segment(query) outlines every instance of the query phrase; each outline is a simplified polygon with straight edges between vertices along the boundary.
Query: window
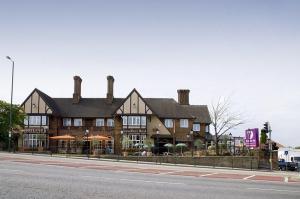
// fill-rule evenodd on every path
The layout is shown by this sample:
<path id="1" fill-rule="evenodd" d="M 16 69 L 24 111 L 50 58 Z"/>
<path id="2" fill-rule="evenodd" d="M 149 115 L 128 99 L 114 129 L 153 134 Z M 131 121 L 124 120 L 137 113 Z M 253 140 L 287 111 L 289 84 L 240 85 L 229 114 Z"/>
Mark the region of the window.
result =
<path id="1" fill-rule="evenodd" d="M 135 126 L 139 126 L 140 124 L 140 117 L 138 116 L 128 116 L 128 125 Z"/>
<path id="2" fill-rule="evenodd" d="M 37 126 L 41 125 L 41 116 L 29 116 L 29 125 Z"/>
<path id="3" fill-rule="evenodd" d="M 135 144 L 143 144 L 145 139 L 146 139 L 146 135 L 134 134 L 130 135 L 126 136 L 125 134 L 123 139 L 126 139 L 126 137 L 128 138 L 128 142 L 123 143 L 123 144 L 127 145 L 122 147 L 126 148 L 124 147 L 129 148 L 137 148 L 139 147 Z"/>
<path id="4" fill-rule="evenodd" d="M 42 124 L 43 126 L 47 125 L 47 116 L 42 116 Z"/>
<path id="5" fill-rule="evenodd" d="M 114 120 L 112 119 L 107 119 L 107 126 L 112 127 L 114 126 Z"/>
<path id="6" fill-rule="evenodd" d="M 28 122 L 29 116 L 25 116 L 24 121 L 24 125 L 27 126 L 28 124 Z"/>
<path id="7" fill-rule="evenodd" d="M 122 117 L 123 121 L 123 125 L 127 125 L 127 116 L 124 116 Z"/>
<path id="8" fill-rule="evenodd" d="M 173 120 L 171 119 L 165 119 L 165 126 L 168 128 L 172 128 L 173 126 Z"/>
<path id="9" fill-rule="evenodd" d="M 196 123 L 198 124 L 193 124 L 193 131 L 200 131 L 200 124 Z"/>
<path id="10" fill-rule="evenodd" d="M 100 118 L 98 119 L 96 119 L 96 126 L 105 126 L 104 119 Z"/>
<path id="11" fill-rule="evenodd" d="M 82 119 L 81 118 L 78 118 L 74 119 L 74 126 L 82 126 Z"/>
<path id="12" fill-rule="evenodd" d="M 42 147 L 46 147 L 47 145 L 48 136 L 45 134 L 23 134 L 23 146 L 26 147 L 31 148 L 35 148 L 40 146 Z"/>
<path id="13" fill-rule="evenodd" d="M 206 125 L 205 128 L 205 132 L 207 133 L 211 132 L 210 131 L 209 125 Z"/>
<path id="14" fill-rule="evenodd" d="M 188 119 L 180 119 L 180 127 L 183 128 L 188 128 Z"/>
<path id="15" fill-rule="evenodd" d="M 141 124 L 142 126 L 146 126 L 146 116 L 141 116 Z"/>
<path id="16" fill-rule="evenodd" d="M 71 118 L 63 118 L 63 126 L 71 126 Z"/>

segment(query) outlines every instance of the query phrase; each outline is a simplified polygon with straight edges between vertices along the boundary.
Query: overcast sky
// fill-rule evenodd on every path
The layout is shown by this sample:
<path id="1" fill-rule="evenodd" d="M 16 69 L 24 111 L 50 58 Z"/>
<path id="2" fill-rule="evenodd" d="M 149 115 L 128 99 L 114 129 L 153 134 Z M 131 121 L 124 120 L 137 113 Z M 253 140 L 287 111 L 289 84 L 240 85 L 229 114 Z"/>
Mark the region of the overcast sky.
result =
<path id="1" fill-rule="evenodd" d="M 115 79 L 115 97 L 126 97 L 133 88 L 137 88 L 143 97 L 164 97 L 177 99 L 177 88 L 190 88 L 190 104 L 209 104 L 220 96 L 231 96 L 233 109 L 243 113 L 247 122 L 231 132 L 236 136 L 243 135 L 246 128 L 262 128 L 264 121 L 270 121 L 273 131 L 272 135 L 276 141 L 288 146 L 300 145 L 298 122 L 300 122 L 300 54 L 300 1 L 277 0 L 263 1 L 202 1 L 176 0 L 128 1 L 61 1 L 26 1 L 2 0 L 0 7 L 0 86 L 0 99 L 10 101 L 11 64 L 4 56 L 9 55 L 15 60 L 15 68 L 14 103 L 22 103 L 34 88 L 38 88 L 52 97 L 72 97 L 73 89 L 73 75 L 82 76 L 82 97 L 106 97 L 106 75 L 113 75 Z"/>

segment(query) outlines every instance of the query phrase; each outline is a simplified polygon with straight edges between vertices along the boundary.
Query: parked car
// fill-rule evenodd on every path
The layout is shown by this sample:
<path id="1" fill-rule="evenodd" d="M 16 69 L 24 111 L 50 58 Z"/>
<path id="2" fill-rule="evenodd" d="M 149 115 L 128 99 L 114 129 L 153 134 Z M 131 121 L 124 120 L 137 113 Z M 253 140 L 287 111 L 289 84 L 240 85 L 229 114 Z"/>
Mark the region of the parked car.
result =
<path id="1" fill-rule="evenodd" d="M 278 166 L 279 170 L 284 170 L 282 171 L 288 170 L 293 171 L 298 170 L 299 164 L 298 162 L 287 162 L 283 159 L 279 159 L 278 162 Z"/>

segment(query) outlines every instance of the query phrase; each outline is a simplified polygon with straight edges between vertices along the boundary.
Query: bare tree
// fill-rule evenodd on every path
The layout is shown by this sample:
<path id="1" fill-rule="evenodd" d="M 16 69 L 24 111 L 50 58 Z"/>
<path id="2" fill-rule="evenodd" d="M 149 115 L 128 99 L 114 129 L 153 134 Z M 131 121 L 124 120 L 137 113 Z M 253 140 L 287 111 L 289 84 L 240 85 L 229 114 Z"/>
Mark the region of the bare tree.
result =
<path id="1" fill-rule="evenodd" d="M 210 115 L 212 120 L 212 124 L 214 133 L 216 148 L 216 154 L 219 155 L 219 141 L 221 136 L 230 130 L 244 123 L 242 119 L 241 118 L 241 114 L 232 112 L 231 110 L 231 106 L 230 99 L 228 98 L 224 98 L 226 99 L 219 98 L 217 102 L 218 103 L 212 103 L 210 111 Z"/>

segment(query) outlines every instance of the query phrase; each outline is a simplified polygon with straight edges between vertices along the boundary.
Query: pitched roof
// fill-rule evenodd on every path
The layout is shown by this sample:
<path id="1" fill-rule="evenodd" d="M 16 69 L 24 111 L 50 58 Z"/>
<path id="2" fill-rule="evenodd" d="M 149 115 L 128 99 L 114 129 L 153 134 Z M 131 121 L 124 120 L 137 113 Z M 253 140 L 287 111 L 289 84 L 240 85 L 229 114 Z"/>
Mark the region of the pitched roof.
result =
<path id="1" fill-rule="evenodd" d="M 61 110 L 61 116 L 64 117 L 112 117 L 116 108 L 122 104 L 123 98 L 114 98 L 113 102 L 112 104 L 108 104 L 106 98 L 81 98 L 79 103 L 75 104 L 73 103 L 73 99 L 71 98 L 53 98 L 53 99 Z"/>
<path id="2" fill-rule="evenodd" d="M 36 90 L 45 102 L 52 110 L 55 115 L 59 115 L 62 117 L 112 117 L 117 109 L 121 106 L 125 98 L 114 98 L 112 105 L 107 102 L 106 98 L 81 98 L 79 103 L 74 104 L 72 98 L 52 98 L 36 88 L 32 93 Z M 190 119 L 195 118 L 195 121 L 202 123 L 212 123 L 209 114 L 208 109 L 206 105 L 181 105 L 177 103 L 174 99 L 170 98 L 143 98 L 157 116 L 161 118 L 165 118 L 176 119 L 174 118 Z"/>
<path id="3" fill-rule="evenodd" d="M 184 106 L 178 104 L 174 99 L 168 98 L 144 98 L 145 100 L 157 115 L 161 118 L 171 118 L 169 119 L 176 118 L 187 118 L 185 119 L 194 118 Z"/>

